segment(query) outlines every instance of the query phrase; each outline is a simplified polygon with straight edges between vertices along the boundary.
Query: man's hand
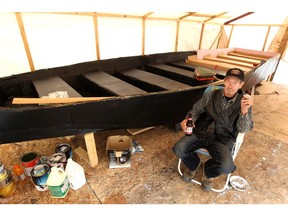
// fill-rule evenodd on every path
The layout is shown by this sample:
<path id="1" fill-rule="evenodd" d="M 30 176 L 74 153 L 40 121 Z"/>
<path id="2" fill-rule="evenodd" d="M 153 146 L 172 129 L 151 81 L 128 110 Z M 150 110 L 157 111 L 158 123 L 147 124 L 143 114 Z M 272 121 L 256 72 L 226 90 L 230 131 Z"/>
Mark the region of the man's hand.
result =
<path id="1" fill-rule="evenodd" d="M 186 124 L 188 120 L 189 119 L 184 119 L 180 124 L 183 131 L 186 132 L 187 127 Z M 195 126 L 194 121 L 193 123 L 193 129 Z"/>
<path id="2" fill-rule="evenodd" d="M 253 100 L 251 96 L 247 94 L 243 95 L 243 96 L 241 100 L 241 113 L 242 115 L 246 115 L 248 113 L 248 109 L 253 105 Z"/>

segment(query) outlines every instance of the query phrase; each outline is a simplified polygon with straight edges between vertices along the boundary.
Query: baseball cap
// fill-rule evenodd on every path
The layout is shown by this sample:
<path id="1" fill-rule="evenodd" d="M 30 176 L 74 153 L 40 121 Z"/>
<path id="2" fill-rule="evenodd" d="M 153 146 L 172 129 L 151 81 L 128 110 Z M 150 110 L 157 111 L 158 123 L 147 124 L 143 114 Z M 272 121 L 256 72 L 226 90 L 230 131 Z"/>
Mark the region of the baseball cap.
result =
<path id="1" fill-rule="evenodd" d="M 229 69 L 226 73 L 226 77 L 231 76 L 235 77 L 242 81 L 243 83 L 244 81 L 244 71 L 238 68 L 233 68 Z"/>

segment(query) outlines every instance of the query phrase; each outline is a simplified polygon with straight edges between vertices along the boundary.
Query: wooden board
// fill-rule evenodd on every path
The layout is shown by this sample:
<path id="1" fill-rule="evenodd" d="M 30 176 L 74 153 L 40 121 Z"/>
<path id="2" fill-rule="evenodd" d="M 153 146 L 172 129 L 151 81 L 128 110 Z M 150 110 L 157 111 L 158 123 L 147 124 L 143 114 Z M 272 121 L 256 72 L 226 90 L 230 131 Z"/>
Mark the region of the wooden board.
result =
<path id="1" fill-rule="evenodd" d="M 109 74 L 101 71 L 96 71 L 92 72 L 86 73 L 83 76 L 98 86 L 99 86 L 115 95 L 122 96 L 133 95 L 142 94 L 146 94 L 147 92 L 128 83 Z"/>
<path id="2" fill-rule="evenodd" d="M 33 83 L 40 98 L 41 97 L 48 96 L 50 92 L 51 93 L 59 91 L 66 91 L 69 97 L 80 97 L 82 96 L 69 85 L 63 80 L 59 77 L 57 76 L 53 76 L 55 77 L 44 78 L 46 79 L 40 79 L 33 81 Z"/>
<path id="3" fill-rule="evenodd" d="M 183 69 L 190 70 L 194 72 L 195 68 L 199 67 L 199 65 L 188 64 L 187 62 L 182 62 L 183 61 L 179 62 L 173 62 L 168 64 L 175 67 L 179 67 Z M 226 71 L 224 71 L 213 69 L 214 72 L 219 75 L 223 76 L 224 75 L 225 77 Z M 210 67 L 209 69 L 211 69 Z"/>
<path id="4" fill-rule="evenodd" d="M 179 68 L 163 64 L 154 64 L 152 65 L 148 65 L 151 67 L 162 70 L 162 71 L 166 71 L 168 73 L 175 74 L 187 77 L 194 79 L 195 79 L 194 76 L 194 72 L 187 70 L 186 70 Z"/>
<path id="5" fill-rule="evenodd" d="M 81 157 L 93 167 L 97 165 L 98 165 L 98 157 L 96 148 L 96 144 L 94 136 L 94 133 L 88 133 L 84 135 L 85 142 L 87 150 L 86 152 L 80 145 L 79 147 L 75 149 L 75 153 L 76 153 Z"/>
<path id="6" fill-rule="evenodd" d="M 151 127 L 141 128 L 131 129 L 127 129 L 128 132 L 132 135 L 136 135 L 151 129 L 156 128 L 153 126 Z"/>
<path id="7" fill-rule="evenodd" d="M 249 63 L 241 62 L 233 60 L 226 59 L 215 57 L 210 56 L 206 56 L 202 59 L 207 60 L 218 62 L 221 62 L 235 65 L 236 66 L 243 66 L 248 68 L 252 68 L 254 67 L 253 64 Z"/>
<path id="8" fill-rule="evenodd" d="M 112 97 L 81 97 L 79 98 L 13 98 L 12 103 L 13 104 L 57 104 L 72 103 L 85 102 L 92 101 L 96 101 L 114 98 Z"/>
<path id="9" fill-rule="evenodd" d="M 239 50 L 236 49 L 232 52 L 238 54 L 245 55 L 253 57 L 255 57 L 267 60 L 268 59 L 272 57 L 272 56 L 265 55 L 264 53 L 262 54 L 258 51 L 259 52 L 255 51 L 254 52 L 248 51 L 250 52 L 246 51 L 247 52 Z"/>
<path id="10" fill-rule="evenodd" d="M 228 55 L 240 57 L 252 59 L 257 60 L 261 60 L 259 61 L 265 60 L 266 62 L 266 58 L 256 57 L 258 56 L 253 56 L 246 54 L 242 54 L 233 52 L 229 52 L 231 53 L 228 53 Z"/>
<path id="11" fill-rule="evenodd" d="M 141 70 L 136 69 L 132 69 L 132 70 L 123 71 L 122 74 L 130 78 L 132 78 L 140 81 L 146 83 L 154 85 L 163 89 L 164 90 L 170 90 L 188 88 L 192 86 L 187 85 L 177 81 L 155 74 Z"/>
<path id="12" fill-rule="evenodd" d="M 220 58 L 234 60 L 239 62 L 243 62 L 253 64 L 254 66 L 258 65 L 261 61 L 261 60 L 254 59 L 242 57 L 237 56 L 225 55 L 220 54 L 216 57 Z"/>
<path id="13" fill-rule="evenodd" d="M 237 66 L 232 64 L 226 63 L 217 62 L 208 60 L 200 60 L 195 57 L 197 56 L 188 56 L 188 60 L 186 60 L 187 63 L 191 63 L 192 64 L 201 66 L 218 70 L 221 70 L 226 71 L 231 68 L 235 68 L 236 67 L 241 69 L 245 72 L 251 71 L 250 70 L 250 68 L 245 67 L 241 66 Z"/>

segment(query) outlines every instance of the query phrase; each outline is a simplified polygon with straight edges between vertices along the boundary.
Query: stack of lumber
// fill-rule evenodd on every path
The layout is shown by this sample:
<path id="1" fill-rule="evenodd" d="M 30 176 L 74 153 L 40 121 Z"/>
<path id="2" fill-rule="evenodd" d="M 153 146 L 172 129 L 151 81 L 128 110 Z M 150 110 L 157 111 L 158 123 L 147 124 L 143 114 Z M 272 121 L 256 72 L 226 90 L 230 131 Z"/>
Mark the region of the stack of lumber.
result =
<path id="1" fill-rule="evenodd" d="M 234 50 L 226 54 L 220 53 L 216 55 L 212 55 L 208 53 L 201 58 L 201 59 L 196 56 L 197 55 L 191 56 L 190 55 L 186 61 L 186 63 L 204 67 L 217 70 L 226 71 L 231 68 L 235 68 L 236 67 L 241 69 L 246 72 L 248 72 L 255 67 L 261 63 L 261 61 L 266 61 L 269 57 L 262 55 L 250 53 L 246 53 Z"/>

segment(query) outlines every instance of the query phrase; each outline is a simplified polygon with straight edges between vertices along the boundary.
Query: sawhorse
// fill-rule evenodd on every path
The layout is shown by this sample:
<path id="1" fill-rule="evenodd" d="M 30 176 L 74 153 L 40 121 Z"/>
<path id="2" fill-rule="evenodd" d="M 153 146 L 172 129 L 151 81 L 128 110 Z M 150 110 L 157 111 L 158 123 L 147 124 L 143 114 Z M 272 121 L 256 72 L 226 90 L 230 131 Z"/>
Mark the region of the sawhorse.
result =
<path id="1" fill-rule="evenodd" d="M 90 164 L 90 166 L 94 167 L 94 166 L 98 165 L 98 158 L 97 153 L 96 144 L 94 136 L 94 133 L 86 133 L 88 134 L 84 134 L 84 138 L 86 146 L 87 151 L 85 150 L 80 146 L 75 149 L 74 152 L 84 159 L 84 160 Z"/>

